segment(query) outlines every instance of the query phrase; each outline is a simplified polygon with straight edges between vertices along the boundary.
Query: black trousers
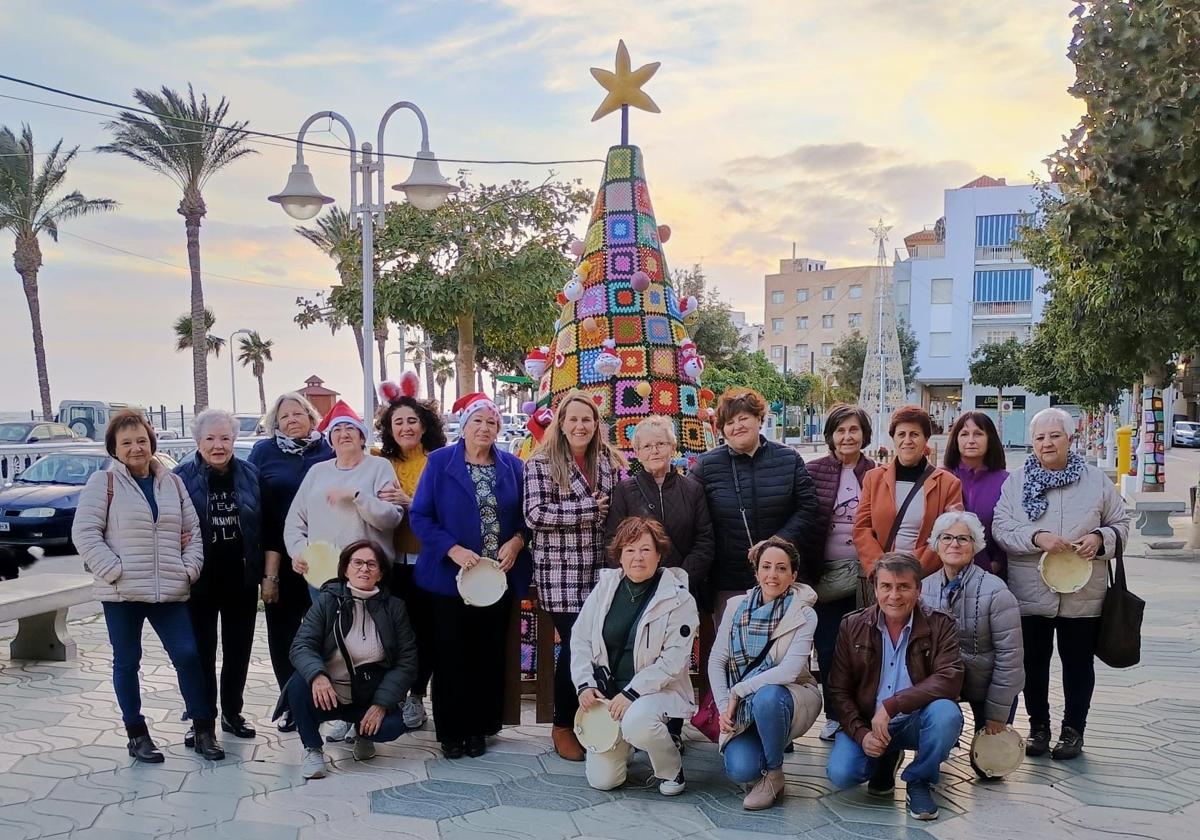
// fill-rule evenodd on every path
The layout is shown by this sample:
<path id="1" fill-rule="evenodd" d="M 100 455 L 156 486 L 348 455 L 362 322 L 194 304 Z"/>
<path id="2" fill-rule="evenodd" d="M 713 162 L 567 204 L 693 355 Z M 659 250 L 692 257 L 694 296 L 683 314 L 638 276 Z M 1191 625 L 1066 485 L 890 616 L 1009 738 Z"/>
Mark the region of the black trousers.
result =
<path id="1" fill-rule="evenodd" d="M 192 596 L 187 604 L 204 678 L 205 697 L 210 708 L 216 709 L 218 690 L 216 667 L 219 623 L 222 660 L 219 685 L 221 714 L 232 720 L 241 714 L 256 621 L 258 597 L 257 588 L 246 586 L 239 573 L 237 580 L 212 580 L 205 594 Z"/>
<path id="2" fill-rule="evenodd" d="M 398 564 L 393 566 L 392 591 L 404 601 L 411 627 L 415 636 L 418 659 L 418 674 L 410 690 L 412 694 L 418 697 L 425 697 L 433 671 L 433 664 L 435 659 L 434 646 L 433 613 L 433 595 L 417 586 L 414 579 L 415 566 Z"/>
<path id="3" fill-rule="evenodd" d="M 434 664 L 432 680 L 432 704 L 436 738 L 443 743 L 458 743 L 470 737 L 495 735 L 502 727 L 505 692 L 505 675 L 507 632 L 511 608 L 511 592 L 507 592 L 497 603 L 487 607 L 468 606 L 457 596 L 429 595 L 433 616 L 433 636 Z"/>
<path id="4" fill-rule="evenodd" d="M 1065 706 L 1062 724 L 1083 733 L 1095 685 L 1095 655 L 1100 619 L 1029 616 L 1021 618 L 1024 649 L 1025 686 L 1024 691 L 1026 709 L 1032 725 L 1050 725 L 1049 691 L 1050 665 L 1056 635 L 1062 671 Z"/>
<path id="5" fill-rule="evenodd" d="M 818 602 L 815 607 L 818 621 L 815 631 L 814 642 L 818 663 L 823 696 L 823 703 L 826 720 L 838 721 L 838 713 L 832 703 L 828 687 L 841 620 L 849 613 L 856 609 L 856 596 L 852 595 L 845 598 L 828 602 Z"/>
<path id="6" fill-rule="evenodd" d="M 570 648 L 573 628 L 579 613 L 564 613 L 552 612 L 551 616 L 553 625 L 560 639 L 560 647 L 554 671 L 554 702 L 553 725 L 573 728 L 575 724 L 575 715 L 579 705 L 577 692 L 571 674 Z"/>
<path id="7" fill-rule="evenodd" d="M 273 670 L 281 692 L 295 670 L 289 658 L 290 648 L 301 623 L 311 604 L 311 600 L 305 581 L 288 569 L 288 573 L 299 581 L 298 585 L 285 586 L 286 581 L 281 581 L 279 589 L 279 599 L 276 603 L 265 605 L 265 613 L 269 651 Z M 290 560 L 285 555 L 281 562 L 290 564 Z"/>

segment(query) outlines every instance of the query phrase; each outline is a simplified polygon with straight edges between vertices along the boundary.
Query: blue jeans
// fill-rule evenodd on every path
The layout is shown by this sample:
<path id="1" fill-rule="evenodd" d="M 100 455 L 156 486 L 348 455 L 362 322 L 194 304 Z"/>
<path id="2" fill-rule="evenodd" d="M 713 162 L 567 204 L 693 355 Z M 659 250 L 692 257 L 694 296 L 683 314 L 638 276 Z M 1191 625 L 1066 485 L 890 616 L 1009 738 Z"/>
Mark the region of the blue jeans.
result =
<path id="1" fill-rule="evenodd" d="M 915 758 L 904 770 L 901 777 L 906 783 L 919 782 L 934 784 L 938 781 L 940 765 L 947 757 L 961 734 L 964 716 L 956 702 L 946 699 L 938 699 L 921 709 L 890 723 L 891 741 L 883 757 L 873 758 L 866 755 L 860 744 L 843 732 L 837 734 L 827 765 L 827 777 L 837 788 L 849 788 L 867 781 L 872 775 L 879 761 L 905 749 L 916 750 Z"/>
<path id="2" fill-rule="evenodd" d="M 142 630 L 147 620 L 164 647 L 176 672 L 179 686 L 189 718 L 194 721 L 215 720 L 215 709 L 206 698 L 206 685 L 190 618 L 186 603 L 103 602 L 102 606 L 113 652 L 113 685 L 124 723 L 128 726 L 142 723 L 139 671 L 142 654 Z"/>
<path id="3" fill-rule="evenodd" d="M 789 737 L 795 702 L 786 687 L 779 685 L 766 685 L 741 702 L 749 705 L 753 722 L 747 729 L 728 741 L 723 752 L 725 772 L 732 781 L 742 783 L 756 780 L 765 772 L 781 768 L 784 760 L 784 749 L 790 741 Z"/>
<path id="4" fill-rule="evenodd" d="M 358 704 L 339 704 L 333 709 L 328 711 L 317 708 L 313 700 L 311 687 L 297 672 L 290 679 L 285 689 L 292 718 L 302 742 L 306 748 L 321 748 L 323 741 L 319 729 L 320 723 L 331 720 L 340 720 L 358 724 L 370 706 Z M 396 706 L 387 711 L 376 732 L 368 737 L 357 731 L 355 736 L 376 742 L 393 742 L 406 731 L 400 708 Z"/>

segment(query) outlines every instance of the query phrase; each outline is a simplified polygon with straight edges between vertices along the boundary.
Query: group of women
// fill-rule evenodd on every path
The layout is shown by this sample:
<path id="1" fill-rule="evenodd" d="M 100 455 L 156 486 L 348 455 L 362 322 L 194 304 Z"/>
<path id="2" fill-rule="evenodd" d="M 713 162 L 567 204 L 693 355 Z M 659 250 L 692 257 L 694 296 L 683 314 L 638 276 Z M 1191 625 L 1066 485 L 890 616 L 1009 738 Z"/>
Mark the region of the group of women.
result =
<path id="1" fill-rule="evenodd" d="M 149 620 L 175 665 L 197 752 L 217 760 L 216 627 L 221 622 L 220 722 L 225 733 L 254 738 L 241 705 L 259 590 L 265 607 L 270 656 L 280 691 L 278 727 L 300 730 L 306 778 L 325 775 L 321 722 L 353 727 L 355 757 L 370 758 L 375 745 L 424 724 L 430 680 L 434 729 L 446 758 L 482 755 L 502 724 L 508 630 L 514 603 L 536 582 L 538 603 L 551 616 L 560 644 L 554 672 L 554 748 L 565 760 L 585 760 L 588 782 L 604 790 L 624 783 L 630 747 L 645 750 L 665 796 L 684 791 L 682 723 L 697 710 L 689 670 L 698 637 L 701 677 L 711 691 L 726 770 L 733 780 L 751 784 L 744 807 L 768 808 L 783 794 L 783 751 L 826 710 L 822 739 L 832 740 L 840 726 L 808 664 L 814 648 L 822 677 L 829 673 L 841 618 L 869 602 L 873 564 L 886 552 L 910 551 L 923 563 L 925 603 L 957 616 L 967 676 L 963 693 L 980 728 L 996 731 L 1011 722 L 1022 687 L 1031 723 L 1030 755 L 1050 750 L 1049 664 L 1057 635 L 1067 710 L 1053 758 L 1078 756 L 1095 679 L 1093 660 L 1106 563 L 1128 528 L 1120 498 L 1105 477 L 1070 450 L 1071 418 L 1056 408 L 1040 412 L 1032 422 L 1033 455 L 1010 476 L 995 428 L 985 413 L 965 412 L 950 430 L 943 468 L 929 463 L 930 416 L 914 405 L 897 410 L 888 425 L 896 457 L 881 468 L 864 455 L 873 435 L 869 416 L 857 406 L 836 406 L 824 427 L 829 454 L 806 464 L 796 451 L 760 434 L 767 403 L 755 391 L 738 388 L 721 395 L 716 420 L 726 442 L 695 460 L 687 476 L 675 471 L 675 423 L 655 416 L 638 424 L 632 442 L 637 470 L 609 443 L 596 402 L 580 391 L 563 397 L 540 446 L 526 463 L 496 446 L 502 415 L 483 393 L 457 401 L 461 435 L 449 446 L 435 405 L 406 395 L 387 400 L 376 421 L 381 447 L 367 452 L 368 426 L 344 405 L 322 420 L 302 396 L 284 393 L 267 414 L 268 435 L 243 463 L 231 454 L 237 427 L 229 413 L 212 409 L 195 418 L 197 454 L 172 477 L 154 458 L 154 431 L 135 411 L 114 416 L 105 439 L 114 465 L 90 480 L 80 500 L 73 538 L 97 582 L 114 651 L 114 682 L 134 758 L 162 761 L 142 717 L 137 677 L 142 622 Z M 1040 553 L 1069 547 L 1094 563 L 1091 581 L 1076 594 L 1050 591 L 1036 570 Z M 475 606 L 459 595 L 459 576 L 490 563 L 505 575 L 506 592 L 489 606 Z M 586 751 L 575 733 L 576 716 L 600 707 L 621 726 L 615 747 Z M 321 540 L 341 549 L 336 576 L 315 590 L 305 580 L 308 547 Z"/>

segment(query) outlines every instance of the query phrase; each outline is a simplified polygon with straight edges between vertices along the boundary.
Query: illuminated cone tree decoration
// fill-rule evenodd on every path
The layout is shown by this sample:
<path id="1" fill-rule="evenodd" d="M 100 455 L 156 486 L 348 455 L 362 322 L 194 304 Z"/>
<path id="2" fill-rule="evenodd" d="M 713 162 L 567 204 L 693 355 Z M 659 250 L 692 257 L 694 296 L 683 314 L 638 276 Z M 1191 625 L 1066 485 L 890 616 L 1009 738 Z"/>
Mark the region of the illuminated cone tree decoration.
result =
<path id="1" fill-rule="evenodd" d="M 610 148 L 584 242 L 576 245 L 578 264 L 558 300 L 564 304 L 537 393 L 537 405 L 553 407 L 565 393 L 577 388 L 593 396 L 609 428 L 613 443 L 631 455 L 633 432 L 639 422 L 654 413 L 674 419 L 680 452 L 685 457 L 698 455 L 714 446 L 714 433 L 709 417 L 711 396 L 700 383 L 703 366 L 685 328 L 681 303 L 671 285 L 661 242 L 670 232 L 656 221 L 645 174 L 642 150 L 627 143 L 628 105 L 657 112 L 657 107 L 640 89 L 657 64 L 630 71 L 628 54 L 622 42 L 617 52 L 617 73 L 593 70 L 593 74 L 610 92 L 594 120 L 613 110 L 614 90 L 622 113 L 622 144 Z M 630 91 L 629 79 L 641 79 Z M 693 301 L 682 302 L 685 313 Z"/>

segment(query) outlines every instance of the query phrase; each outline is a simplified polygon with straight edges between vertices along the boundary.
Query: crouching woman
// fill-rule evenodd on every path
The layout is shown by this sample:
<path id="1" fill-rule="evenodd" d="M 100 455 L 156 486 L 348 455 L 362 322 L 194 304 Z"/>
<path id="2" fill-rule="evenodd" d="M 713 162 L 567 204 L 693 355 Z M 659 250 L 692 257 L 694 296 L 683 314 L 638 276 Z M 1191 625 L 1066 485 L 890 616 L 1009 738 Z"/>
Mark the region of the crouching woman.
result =
<path id="1" fill-rule="evenodd" d="M 646 751 L 662 795 L 673 796 L 686 790 L 681 755 L 666 725 L 669 718 L 689 718 L 696 710 L 688 671 L 699 614 L 690 591 L 687 574 L 680 568 L 661 568 L 660 561 L 670 553 L 670 542 L 658 520 L 630 516 L 617 529 L 608 549 L 621 568 L 600 570 L 596 586 L 586 598 L 571 637 L 571 668 L 581 707 L 586 712 L 602 704 L 620 725 L 620 734 L 614 747 L 604 752 L 587 752 L 585 773 L 590 786 L 602 790 L 611 790 L 625 783 L 630 747 Z"/>
<path id="2" fill-rule="evenodd" d="M 340 720 L 354 723 L 358 727 L 353 756 L 360 761 L 375 756 L 375 743 L 393 741 L 406 731 L 400 707 L 417 674 L 417 650 L 403 602 L 384 588 L 391 565 L 381 546 L 365 539 L 350 543 L 341 553 L 336 578 L 322 585 L 291 646 L 290 659 L 296 671 L 286 686 L 275 716 L 289 709 L 303 745 L 302 775 L 308 779 L 324 777 L 326 769 L 319 726 L 323 721 Z"/>
<path id="3" fill-rule="evenodd" d="M 757 584 L 744 596 L 731 600 L 725 610 L 708 665 L 709 680 L 718 709 L 722 710 L 720 746 L 727 775 L 737 783 L 754 783 L 742 804 L 747 811 L 770 808 L 784 792 L 783 762 L 785 747 L 811 727 L 822 707 L 821 692 L 808 667 L 818 620 L 813 606 L 817 599 L 814 589 L 796 581 L 800 573 L 800 558 L 792 542 L 773 536 L 751 550 Z"/>

